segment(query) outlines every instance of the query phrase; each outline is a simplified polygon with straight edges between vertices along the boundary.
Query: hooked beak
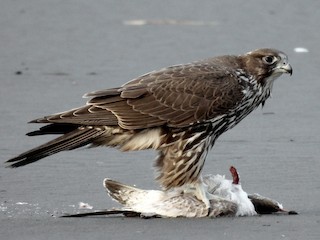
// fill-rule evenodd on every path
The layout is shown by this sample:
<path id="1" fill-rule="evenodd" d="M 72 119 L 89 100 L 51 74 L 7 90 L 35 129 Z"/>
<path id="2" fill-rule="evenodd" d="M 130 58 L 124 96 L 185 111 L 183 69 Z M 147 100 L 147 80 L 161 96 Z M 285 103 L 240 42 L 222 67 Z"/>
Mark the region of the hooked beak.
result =
<path id="1" fill-rule="evenodd" d="M 293 70 L 292 69 L 291 65 L 288 63 L 283 65 L 282 65 L 276 68 L 281 72 L 286 73 L 287 73 L 291 75 L 292 75 Z"/>

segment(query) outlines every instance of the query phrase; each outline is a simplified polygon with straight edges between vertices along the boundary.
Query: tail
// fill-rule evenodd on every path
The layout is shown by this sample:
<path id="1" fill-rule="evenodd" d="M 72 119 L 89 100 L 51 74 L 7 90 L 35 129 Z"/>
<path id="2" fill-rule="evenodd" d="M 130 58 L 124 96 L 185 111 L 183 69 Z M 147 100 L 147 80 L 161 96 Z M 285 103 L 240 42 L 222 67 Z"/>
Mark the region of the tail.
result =
<path id="1" fill-rule="evenodd" d="M 51 134 L 63 134 L 63 135 L 55 139 L 28 151 L 23 153 L 18 156 L 8 160 L 6 163 L 11 163 L 6 167 L 10 167 L 14 168 L 26 165 L 37 161 L 43 158 L 62 151 L 71 150 L 90 144 L 93 146 L 103 146 L 116 147 L 124 151 L 148 149 L 149 148 L 156 148 L 160 145 L 161 129 L 159 128 L 131 131 L 123 129 L 118 126 L 83 126 L 74 124 L 62 123 L 54 123 L 45 126 L 36 131 L 31 132 L 26 135 L 33 136 Z"/>
<path id="2" fill-rule="evenodd" d="M 36 131 L 28 133 L 27 135 L 30 136 L 49 134 L 65 134 L 55 139 L 37 147 L 23 153 L 18 156 L 8 160 L 5 162 L 10 164 L 7 167 L 15 168 L 23 166 L 37 161 L 41 159 L 61 151 L 70 150 L 78 148 L 86 145 L 92 143 L 94 139 L 105 133 L 100 128 L 88 127 L 82 127 L 77 125 L 65 124 L 51 124 L 46 126 L 45 126 Z"/>
<path id="3" fill-rule="evenodd" d="M 148 207 L 146 206 L 151 202 L 156 202 L 163 195 L 163 191 L 151 190 L 145 190 L 126 185 L 116 181 L 106 178 L 103 183 L 110 197 L 124 206 L 132 210 L 139 212 L 141 212 L 140 206 Z"/>
<path id="4" fill-rule="evenodd" d="M 129 186 L 113 180 L 106 178 L 103 182 L 109 196 L 121 204 L 125 206 L 131 205 L 130 202 L 134 201 L 138 201 L 139 198 L 145 194 L 145 191 L 134 187 Z M 135 196 L 134 198 L 132 197 Z"/>

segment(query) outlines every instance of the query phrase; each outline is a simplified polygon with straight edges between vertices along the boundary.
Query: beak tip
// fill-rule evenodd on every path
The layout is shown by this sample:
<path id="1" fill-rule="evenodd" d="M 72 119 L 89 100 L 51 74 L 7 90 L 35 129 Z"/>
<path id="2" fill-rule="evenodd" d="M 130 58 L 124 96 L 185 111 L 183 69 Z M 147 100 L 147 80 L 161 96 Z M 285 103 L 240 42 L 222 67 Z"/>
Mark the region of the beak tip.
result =
<path id="1" fill-rule="evenodd" d="M 286 73 L 290 74 L 290 76 L 292 76 L 293 70 L 290 64 L 288 64 L 282 68 L 284 69 Z"/>

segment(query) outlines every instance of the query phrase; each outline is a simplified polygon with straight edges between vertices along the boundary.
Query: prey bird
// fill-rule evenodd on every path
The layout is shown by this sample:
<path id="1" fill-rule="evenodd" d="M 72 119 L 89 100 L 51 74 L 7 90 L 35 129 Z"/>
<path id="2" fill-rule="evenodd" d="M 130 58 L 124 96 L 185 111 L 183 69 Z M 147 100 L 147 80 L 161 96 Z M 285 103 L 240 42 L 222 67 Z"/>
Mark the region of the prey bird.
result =
<path id="1" fill-rule="evenodd" d="M 28 136 L 51 134 L 59 134 L 63 135 L 7 161 L 9 167 L 18 167 L 26 165 L 61 151 L 75 149 L 86 145 L 115 147 L 123 151 L 150 149 L 158 150 L 158 156 L 155 165 L 158 172 L 157 180 L 164 190 L 168 190 L 181 187 L 187 191 L 194 191 L 195 195 L 209 207 L 210 203 L 202 184 L 201 172 L 209 149 L 212 148 L 217 138 L 223 133 L 236 125 L 259 105 L 263 105 L 270 96 L 274 81 L 284 73 L 292 74 L 292 69 L 286 54 L 278 50 L 265 48 L 255 50 L 239 56 L 233 55 L 220 56 L 198 61 L 191 63 L 172 66 L 148 73 L 134 79 L 119 87 L 89 93 L 84 96 L 91 98 L 85 106 L 36 119 L 30 122 L 47 124 L 38 130 L 28 133 Z"/>
<path id="2" fill-rule="evenodd" d="M 104 185 L 110 197 L 123 205 L 123 209 L 140 213 L 144 216 L 179 217 L 202 217 L 235 216 L 252 216 L 257 214 L 253 205 L 246 192 L 242 189 L 237 171 L 234 167 L 230 167 L 230 171 L 234 180 L 225 179 L 225 177 L 221 175 L 207 175 L 203 177 L 203 188 L 204 188 L 209 201 L 210 207 L 208 208 L 204 202 L 200 200 L 191 192 L 184 192 L 177 189 L 170 191 L 148 190 L 141 189 L 134 187 L 109 179 L 104 179 Z"/>
<path id="3" fill-rule="evenodd" d="M 210 208 L 206 207 L 205 203 L 191 193 L 187 193 L 174 189 L 170 191 L 150 190 L 146 190 L 131 186 L 106 178 L 104 184 L 108 194 L 111 198 L 123 206 L 120 208 L 115 208 L 104 210 L 63 215 L 62 217 L 80 217 L 102 215 L 110 215 L 121 214 L 125 216 L 138 216 L 146 218 L 157 217 L 177 217 L 196 218 L 209 217 L 214 218 L 224 216 L 253 216 L 259 214 L 269 214 L 276 213 L 295 215 L 298 212 L 285 210 L 280 203 L 272 199 L 256 194 L 247 194 L 241 187 L 239 175 L 235 167 L 231 166 L 230 171 L 232 176 L 232 180 L 227 179 L 221 175 L 207 175 L 203 177 L 203 184 L 209 199 Z"/>

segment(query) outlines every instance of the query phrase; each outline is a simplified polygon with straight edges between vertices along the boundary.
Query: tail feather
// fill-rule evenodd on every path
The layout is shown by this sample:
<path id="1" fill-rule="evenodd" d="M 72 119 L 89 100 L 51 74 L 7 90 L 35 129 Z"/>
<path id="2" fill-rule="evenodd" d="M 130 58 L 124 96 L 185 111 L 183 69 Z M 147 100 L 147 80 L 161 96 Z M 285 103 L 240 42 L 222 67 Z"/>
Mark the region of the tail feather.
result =
<path id="1" fill-rule="evenodd" d="M 121 204 L 125 205 L 129 204 L 127 203 L 132 200 L 132 194 L 136 194 L 140 192 L 144 192 L 143 190 L 133 187 L 129 186 L 113 180 L 107 178 L 105 179 L 104 180 L 104 187 L 106 188 L 107 192 L 111 198 L 112 197 L 115 200 Z"/>
<path id="2" fill-rule="evenodd" d="M 29 136 L 33 136 L 51 134 L 65 134 L 75 130 L 79 127 L 79 125 L 64 123 L 55 123 L 47 125 L 46 125 L 42 127 L 38 130 L 30 132 L 25 135 Z"/>
<path id="3" fill-rule="evenodd" d="M 155 197 L 152 199 L 154 200 L 160 196 L 162 196 L 163 192 L 155 190 L 145 190 L 127 185 L 124 184 L 107 178 L 103 180 L 103 184 L 107 191 L 110 197 L 111 197 L 119 203 L 127 207 L 132 208 L 131 210 L 137 211 L 141 211 L 140 206 L 141 205 L 145 205 L 145 208 L 147 203 L 153 200 L 149 198 Z"/>
<path id="4" fill-rule="evenodd" d="M 18 156 L 8 160 L 6 163 L 13 163 L 7 166 L 8 167 L 14 168 L 26 165 L 39 160 L 43 158 L 62 151 L 66 150 L 70 150 L 84 146 L 91 143 L 95 138 L 103 134 L 103 131 L 99 131 L 94 128 L 77 128 L 77 129 L 63 135 L 55 139 L 37 147 L 23 153 Z"/>
<path id="5" fill-rule="evenodd" d="M 160 144 L 159 138 L 161 135 L 161 130 L 157 128 L 148 131 L 144 130 L 130 131 L 121 128 L 117 126 L 92 126 L 88 125 L 84 126 L 80 126 L 75 124 L 63 123 L 53 123 L 42 127 L 38 130 L 28 133 L 27 136 L 32 136 L 52 134 L 63 134 L 63 135 L 55 139 L 21 154 L 5 162 L 7 163 L 12 163 L 6 166 L 14 168 L 23 166 L 37 161 L 43 158 L 62 151 L 75 149 L 89 144 L 93 147 L 100 146 L 116 147 L 124 151 L 145 149 L 152 148 L 158 148 Z"/>

